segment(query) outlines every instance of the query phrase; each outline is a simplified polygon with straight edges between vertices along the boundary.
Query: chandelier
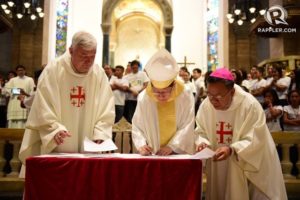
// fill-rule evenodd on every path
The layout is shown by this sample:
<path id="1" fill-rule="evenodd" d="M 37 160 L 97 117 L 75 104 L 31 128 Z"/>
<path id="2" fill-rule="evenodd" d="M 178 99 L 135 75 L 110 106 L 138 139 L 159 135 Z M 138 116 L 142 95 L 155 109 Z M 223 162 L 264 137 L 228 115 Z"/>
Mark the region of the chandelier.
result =
<path id="1" fill-rule="evenodd" d="M 41 0 L 0 0 L 1 10 L 3 12 L 10 18 L 12 18 L 21 19 L 25 17 L 30 17 L 31 20 L 35 20 L 39 18 L 43 18 L 44 16 L 43 7 L 42 9 L 42 4 Z"/>
<path id="2" fill-rule="evenodd" d="M 256 21 L 257 17 L 262 16 L 265 14 L 266 10 L 267 9 L 261 8 L 260 1 L 258 0 L 236 0 L 232 7 L 230 9 L 229 7 L 229 12 L 226 16 L 230 24 L 236 23 L 241 26 L 242 25 L 243 25 L 245 21 L 249 21 L 252 23 L 254 23 Z"/>

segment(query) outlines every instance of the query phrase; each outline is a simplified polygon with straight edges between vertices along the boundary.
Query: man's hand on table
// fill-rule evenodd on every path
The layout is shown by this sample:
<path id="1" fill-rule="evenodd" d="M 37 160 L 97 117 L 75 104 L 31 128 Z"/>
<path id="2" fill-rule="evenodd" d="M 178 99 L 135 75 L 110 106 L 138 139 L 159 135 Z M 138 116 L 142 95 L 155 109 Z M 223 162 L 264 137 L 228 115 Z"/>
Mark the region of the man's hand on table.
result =
<path id="1" fill-rule="evenodd" d="M 57 145 L 59 145 L 63 143 L 65 138 L 67 137 L 71 137 L 71 134 L 69 132 L 65 131 L 60 131 L 55 134 L 54 139 Z"/>

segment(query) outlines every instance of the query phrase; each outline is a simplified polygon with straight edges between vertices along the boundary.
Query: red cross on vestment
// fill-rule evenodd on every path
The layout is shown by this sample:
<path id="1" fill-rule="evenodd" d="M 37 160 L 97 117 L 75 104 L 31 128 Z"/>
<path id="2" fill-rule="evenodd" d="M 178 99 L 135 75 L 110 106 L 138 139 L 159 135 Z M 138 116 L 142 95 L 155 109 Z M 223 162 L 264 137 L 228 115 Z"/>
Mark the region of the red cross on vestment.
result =
<path id="1" fill-rule="evenodd" d="M 85 95 L 84 90 L 82 86 L 76 86 L 71 89 L 70 97 L 71 103 L 73 106 L 80 107 L 83 105 L 84 105 L 85 101 Z"/>
<path id="2" fill-rule="evenodd" d="M 220 136 L 220 138 L 218 142 L 220 144 L 224 144 L 224 135 L 229 135 L 229 136 L 226 141 L 229 143 L 230 141 L 231 143 L 232 134 L 232 130 L 224 130 L 224 128 L 225 122 L 221 122 L 223 121 L 219 122 L 219 126 L 220 128 L 221 129 L 217 130 L 217 134 L 221 135 Z M 231 127 L 230 124 L 227 124 L 226 128 L 227 127 Z"/>

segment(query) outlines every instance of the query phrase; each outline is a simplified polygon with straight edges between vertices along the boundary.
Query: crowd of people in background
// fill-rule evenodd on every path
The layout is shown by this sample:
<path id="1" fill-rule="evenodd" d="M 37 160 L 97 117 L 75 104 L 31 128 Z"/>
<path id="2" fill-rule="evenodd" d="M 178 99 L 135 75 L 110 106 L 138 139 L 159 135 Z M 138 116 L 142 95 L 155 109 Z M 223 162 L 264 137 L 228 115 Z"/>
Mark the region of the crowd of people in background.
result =
<path id="1" fill-rule="evenodd" d="M 277 65 L 269 65 L 266 69 L 262 67 L 252 66 L 248 73 L 243 70 L 231 69 L 232 74 L 236 84 L 242 87 L 247 92 L 252 94 L 262 106 L 265 111 L 268 126 L 271 131 L 300 131 L 300 110 L 299 106 L 300 102 L 300 69 L 296 69 L 291 71 L 286 72 L 283 68 Z M 132 70 L 133 65 L 129 63 L 126 69 L 127 73 L 124 73 L 125 69 L 121 65 L 113 68 L 108 65 L 104 65 L 104 69 L 109 79 L 117 101 L 116 106 L 116 123 L 124 116 L 127 121 L 131 123 L 132 116 L 135 110 L 136 104 L 136 97 L 146 86 L 149 81 L 145 72 L 141 71 L 137 71 L 138 67 Z M 196 114 L 200 104 L 206 97 L 206 80 L 211 72 L 211 70 L 202 75 L 202 70 L 198 68 L 195 68 L 190 72 L 187 67 L 181 67 L 179 72 L 178 79 L 184 83 L 185 89 L 189 91 L 194 95 L 195 105 L 195 112 Z M 132 63 L 138 66 L 139 62 L 135 60 Z M 120 73 L 119 67 L 122 67 L 122 76 Z M 118 81 L 124 84 L 118 85 Z M 120 108 L 120 105 L 124 107 L 128 109 Z M 135 88 L 138 84 L 138 87 L 135 92 Z"/>
<path id="2" fill-rule="evenodd" d="M 236 84 L 240 86 L 247 92 L 251 93 L 261 104 L 265 111 L 267 123 L 270 131 L 300 131 L 300 69 L 296 69 L 291 71 L 287 71 L 278 65 L 268 65 L 266 68 L 254 66 L 250 68 L 249 73 L 244 70 L 235 69 L 231 69 L 232 74 Z M 24 128 L 29 109 L 33 99 L 38 77 L 43 70 L 38 70 L 33 78 L 26 76 L 26 69 L 23 65 L 18 65 L 15 70 L 8 73 L 6 78 L 0 74 L 0 127 L 17 128 Z M 102 66 L 108 79 L 115 98 L 116 123 L 123 117 L 131 124 L 137 103 L 137 97 L 147 86 L 149 79 L 146 72 L 142 71 L 139 61 L 133 60 L 124 67 L 120 65 L 113 67 L 107 64 Z M 207 71 L 204 75 L 201 69 L 195 68 L 190 72 L 187 67 L 181 67 L 177 80 L 184 82 L 185 89 L 189 91 L 194 95 L 195 104 L 195 115 L 201 103 L 206 97 L 206 79 L 212 71 Z"/>

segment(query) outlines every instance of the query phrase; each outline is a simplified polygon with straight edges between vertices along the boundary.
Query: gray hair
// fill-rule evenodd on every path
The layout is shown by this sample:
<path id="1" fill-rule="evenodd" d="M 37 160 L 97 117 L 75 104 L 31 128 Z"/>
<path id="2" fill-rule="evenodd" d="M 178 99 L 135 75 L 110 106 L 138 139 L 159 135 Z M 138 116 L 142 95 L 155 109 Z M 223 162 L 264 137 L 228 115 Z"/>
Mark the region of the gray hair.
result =
<path id="1" fill-rule="evenodd" d="M 90 50 L 98 48 L 97 47 L 97 42 L 95 37 L 91 34 L 87 32 L 83 31 L 78 31 L 80 32 L 75 33 L 72 39 L 72 45 L 70 46 L 74 47 L 79 46 L 86 50 Z"/>

